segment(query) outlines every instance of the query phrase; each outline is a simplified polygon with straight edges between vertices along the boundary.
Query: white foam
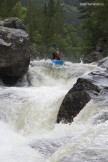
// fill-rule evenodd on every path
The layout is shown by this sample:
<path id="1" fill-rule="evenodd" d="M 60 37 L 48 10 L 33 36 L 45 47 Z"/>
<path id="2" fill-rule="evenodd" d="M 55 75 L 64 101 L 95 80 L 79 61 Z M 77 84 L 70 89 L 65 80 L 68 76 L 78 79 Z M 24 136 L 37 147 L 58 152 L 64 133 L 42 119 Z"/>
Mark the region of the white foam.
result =
<path id="1" fill-rule="evenodd" d="M 51 60 L 41 60 L 39 61 L 32 61 L 27 75 L 22 81 L 25 85 L 25 87 L 0 87 L 0 116 L 1 120 L 0 125 L 0 162 L 41 162 L 49 160 L 49 161 L 53 162 L 62 160 L 64 162 L 71 162 L 73 158 L 75 162 L 79 162 L 80 158 L 83 162 L 84 160 L 89 162 L 91 157 L 89 153 L 92 147 L 92 151 L 96 152 L 92 161 L 96 158 L 99 160 L 103 158 L 99 158 L 99 154 L 98 147 L 102 151 L 104 160 L 106 162 L 107 155 L 105 154 L 108 148 L 107 146 L 104 147 L 105 141 L 107 144 L 107 128 L 108 124 L 107 119 L 107 98 L 102 101 L 90 101 L 74 120 L 73 124 L 55 124 L 59 108 L 66 94 L 76 81 L 78 77 L 87 77 L 87 74 L 94 70 L 105 71 L 95 65 L 89 64 L 77 63 L 66 62 L 64 66 L 54 66 L 51 62 Z M 39 152 L 31 147 L 30 145 L 33 141 L 37 141 L 40 140 L 45 140 L 42 145 L 41 143 L 37 142 L 40 148 Z M 47 139 L 49 139 L 49 146 L 45 146 L 47 143 Z M 60 146 L 57 145 L 56 140 L 60 142 Z M 54 144 L 50 144 L 53 138 Z M 102 138 L 103 142 L 100 141 Z M 91 141 L 94 140 L 94 143 Z"/>

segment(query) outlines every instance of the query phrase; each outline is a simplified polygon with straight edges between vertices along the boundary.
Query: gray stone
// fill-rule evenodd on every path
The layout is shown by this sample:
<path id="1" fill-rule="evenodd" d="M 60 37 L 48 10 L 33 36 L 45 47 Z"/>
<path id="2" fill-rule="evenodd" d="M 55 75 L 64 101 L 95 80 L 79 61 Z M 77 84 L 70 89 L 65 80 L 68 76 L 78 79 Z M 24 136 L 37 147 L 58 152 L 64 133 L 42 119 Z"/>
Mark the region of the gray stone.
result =
<path id="1" fill-rule="evenodd" d="M 30 60 L 29 51 L 28 53 L 29 36 L 24 30 L 20 29 L 8 28 L 8 27 L 0 26 L 0 77 L 4 83 L 8 84 L 8 81 L 11 86 L 11 81 L 13 86 L 13 84 L 17 83 L 19 77 L 21 77 L 27 72 Z M 1 24 L 4 22 L 8 22 L 8 19 L 7 19 L 2 22 L 0 22 Z M 11 20 L 10 27 L 12 27 L 12 22 Z M 5 25 L 6 26 L 6 23 L 4 23 Z M 15 79 L 15 82 L 13 82 L 14 81 Z M 19 19 L 18 20 L 19 22 Z M 14 25 L 14 22 L 13 23 Z"/>
<path id="2" fill-rule="evenodd" d="M 25 30 L 25 27 L 22 21 L 18 18 L 14 17 L 9 17 L 11 18 L 8 18 L 2 21 L 0 21 L 0 26 L 2 26 L 10 28 L 21 29 Z"/>
<path id="3" fill-rule="evenodd" d="M 67 94 L 64 99 L 61 105 L 60 109 L 58 113 L 57 120 L 58 124 L 60 122 L 66 123 L 70 123 L 72 122 L 74 117 L 79 113 L 90 100 L 94 95 L 98 95 L 99 91 L 100 93 L 100 88 L 99 90 L 98 86 L 94 85 L 90 80 L 82 78 L 78 78 L 77 82 L 76 83 L 73 87 Z"/>

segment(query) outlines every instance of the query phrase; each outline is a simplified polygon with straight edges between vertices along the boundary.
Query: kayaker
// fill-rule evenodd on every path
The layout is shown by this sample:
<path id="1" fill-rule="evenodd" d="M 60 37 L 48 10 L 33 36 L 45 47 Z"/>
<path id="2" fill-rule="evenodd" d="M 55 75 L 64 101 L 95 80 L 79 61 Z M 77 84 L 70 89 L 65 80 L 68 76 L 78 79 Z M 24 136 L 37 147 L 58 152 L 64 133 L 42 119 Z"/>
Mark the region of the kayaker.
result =
<path id="1" fill-rule="evenodd" d="M 55 53 L 54 51 L 52 60 L 55 60 L 56 58 L 56 51 Z"/>
<path id="2" fill-rule="evenodd" d="M 61 60 L 60 55 L 59 49 L 58 48 L 56 52 L 57 56 L 57 60 Z"/>
<path id="3" fill-rule="evenodd" d="M 60 57 L 60 55 L 58 51 L 54 53 L 53 54 L 53 60 L 61 60 Z"/>

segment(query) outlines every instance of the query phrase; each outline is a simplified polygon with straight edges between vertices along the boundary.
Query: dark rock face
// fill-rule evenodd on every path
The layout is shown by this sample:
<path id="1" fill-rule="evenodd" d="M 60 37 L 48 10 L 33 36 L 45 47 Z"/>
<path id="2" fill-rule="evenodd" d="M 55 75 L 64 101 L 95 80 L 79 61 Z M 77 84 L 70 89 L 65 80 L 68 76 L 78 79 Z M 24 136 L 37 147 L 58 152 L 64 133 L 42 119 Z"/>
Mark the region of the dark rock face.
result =
<path id="1" fill-rule="evenodd" d="M 90 80 L 82 78 L 78 78 L 77 82 L 73 87 L 71 91 L 75 92 L 73 91 L 79 91 L 83 90 L 88 91 L 89 94 L 90 90 L 93 94 L 94 91 L 99 93 L 100 91 L 100 90 L 97 85 L 94 85 Z"/>
<path id="2" fill-rule="evenodd" d="M 108 43 L 107 39 L 103 38 L 100 38 L 97 43 L 96 47 L 96 51 L 100 52 L 104 52 L 107 48 L 108 50 Z"/>
<path id="3" fill-rule="evenodd" d="M 77 82 L 73 87 L 68 93 L 65 97 L 60 108 L 59 112 L 58 113 L 57 120 L 58 124 L 59 122 L 70 123 L 74 120 L 73 119 L 83 108 L 90 100 L 92 97 L 92 95 L 97 95 L 100 91 L 100 89 L 90 81 L 86 79 L 80 78 L 78 78 Z"/>
<path id="4" fill-rule="evenodd" d="M 85 63 L 89 63 L 96 62 L 103 58 L 103 56 L 107 55 L 105 54 L 108 50 L 108 40 L 105 38 L 100 38 L 97 42 L 95 50 L 89 54 L 84 56 L 83 61 Z"/>
<path id="5" fill-rule="evenodd" d="M 84 57 L 83 61 L 85 62 L 83 63 L 89 63 L 96 62 L 101 59 L 102 59 L 102 54 L 100 52 L 94 51 Z"/>
<path id="6" fill-rule="evenodd" d="M 5 84 L 9 85 L 14 85 L 18 80 L 18 78 L 22 76 L 27 72 L 30 60 L 30 58 L 27 47 L 28 47 L 29 39 L 29 35 L 24 31 L 20 29 L 14 29 L 15 26 L 13 24 L 13 28 L 3 27 L 6 26 L 5 21 L 6 22 L 8 22 L 7 24 L 8 24 L 7 26 L 12 27 L 12 23 L 14 24 L 15 22 L 11 19 L 7 19 L 0 23 L 1 24 L 3 24 L 4 21 L 4 26 L 0 26 L 0 77 Z M 17 25 L 16 27 L 18 27 Z M 9 80 L 9 84 L 8 83 Z M 19 22 L 19 19 L 18 20 Z M 12 21 L 9 21 L 10 20 Z"/>

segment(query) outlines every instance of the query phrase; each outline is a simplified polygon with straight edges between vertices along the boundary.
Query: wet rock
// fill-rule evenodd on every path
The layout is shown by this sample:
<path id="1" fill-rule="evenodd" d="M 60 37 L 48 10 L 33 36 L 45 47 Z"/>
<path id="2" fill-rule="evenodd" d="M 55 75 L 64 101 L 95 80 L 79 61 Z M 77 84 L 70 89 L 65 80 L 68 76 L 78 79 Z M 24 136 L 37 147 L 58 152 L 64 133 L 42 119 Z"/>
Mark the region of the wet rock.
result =
<path id="1" fill-rule="evenodd" d="M 107 78 L 108 80 L 108 73 L 104 71 L 105 72 L 95 71 L 93 72 L 92 72 L 88 75 L 92 75 L 94 77 L 93 80 L 95 80 L 95 78 L 99 80 L 99 79 L 103 78 L 103 79 Z M 97 82 L 98 82 L 98 81 L 97 80 Z M 103 83 L 102 82 L 102 84 L 103 84 Z"/>
<path id="2" fill-rule="evenodd" d="M 89 63 L 96 62 L 104 57 L 102 55 L 100 52 L 94 51 L 89 54 L 84 56 L 83 61 L 85 63 Z"/>
<path id="3" fill-rule="evenodd" d="M 13 29 L 15 28 L 22 27 L 16 23 L 15 22 L 16 21 L 11 18 L 9 19 L 7 19 L 2 22 L 0 22 L 1 25 L 2 23 L 2 26 L 0 26 L 0 77 L 4 83 L 8 85 L 12 85 L 16 84 L 16 83 L 20 77 L 21 77 L 27 72 L 30 61 L 30 58 L 28 50 L 29 36 L 24 30 L 18 29 Z M 11 20 L 10 23 L 8 23 L 8 20 Z M 7 27 L 3 27 L 5 26 L 9 26 Z M 7 28 L 10 27 L 12 28 Z M 3 24 L 4 21 L 4 25 Z M 19 19 L 18 20 L 19 22 Z M 15 25 L 16 24 L 16 27 Z"/>
<path id="4" fill-rule="evenodd" d="M 73 87 L 68 93 L 65 97 L 61 105 L 60 109 L 58 113 L 57 119 L 57 123 L 62 122 L 66 123 L 70 123 L 72 122 L 74 117 L 79 113 L 90 100 L 94 95 L 98 95 L 99 91 L 100 93 L 100 88 L 99 90 L 98 86 L 94 85 L 90 80 L 82 78 L 78 78 L 77 82 L 76 83 Z"/>
<path id="5" fill-rule="evenodd" d="M 100 91 L 99 87 L 98 86 L 93 84 L 89 79 L 79 78 L 78 79 L 76 85 L 75 83 L 71 91 L 75 92 L 73 91 L 79 91 L 84 90 L 89 92 L 92 91 L 93 92 L 94 91 L 99 93 Z"/>
<path id="6" fill-rule="evenodd" d="M 95 72 L 91 72 L 88 76 L 92 81 L 93 82 L 98 85 L 101 89 L 105 89 L 103 88 L 108 87 L 108 72 L 106 71 L 101 72 L 99 71 L 93 71 Z"/>
<path id="7" fill-rule="evenodd" d="M 101 68 L 106 68 L 108 71 L 108 57 L 106 57 L 98 61 L 98 66 L 103 67 Z"/>

